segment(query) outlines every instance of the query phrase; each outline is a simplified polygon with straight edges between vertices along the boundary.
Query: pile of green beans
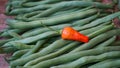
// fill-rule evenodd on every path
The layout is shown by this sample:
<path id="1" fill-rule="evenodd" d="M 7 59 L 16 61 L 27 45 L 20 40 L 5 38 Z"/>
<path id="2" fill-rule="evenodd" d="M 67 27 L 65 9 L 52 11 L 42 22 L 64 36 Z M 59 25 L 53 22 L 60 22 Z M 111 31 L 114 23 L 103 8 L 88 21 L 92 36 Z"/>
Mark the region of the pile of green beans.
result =
<path id="1" fill-rule="evenodd" d="M 14 16 L 14 18 L 10 19 L 6 19 L 7 25 L 6 29 L 0 32 L 0 38 L 6 38 L 2 40 L 0 40 L 0 54 L 8 53 L 12 53 L 12 57 L 5 59 L 9 62 L 10 68 L 119 68 L 120 66 L 120 40 L 116 41 L 116 37 L 120 34 L 120 29 L 116 27 L 115 26 L 113 19 L 118 18 L 120 17 L 120 11 L 112 12 L 108 10 L 113 10 L 117 3 L 116 1 L 107 4 L 103 3 L 98 0 L 8 0 L 8 2 L 6 5 L 6 9 L 5 14 L 10 16 Z M 90 42 L 86 43 L 70 40 L 66 40 L 61 38 L 61 33 L 62 29 L 67 26 L 69 26 L 73 28 L 79 32 L 89 37 L 89 41 Z M 119 0 L 118 5 L 118 9 L 120 5 Z"/>

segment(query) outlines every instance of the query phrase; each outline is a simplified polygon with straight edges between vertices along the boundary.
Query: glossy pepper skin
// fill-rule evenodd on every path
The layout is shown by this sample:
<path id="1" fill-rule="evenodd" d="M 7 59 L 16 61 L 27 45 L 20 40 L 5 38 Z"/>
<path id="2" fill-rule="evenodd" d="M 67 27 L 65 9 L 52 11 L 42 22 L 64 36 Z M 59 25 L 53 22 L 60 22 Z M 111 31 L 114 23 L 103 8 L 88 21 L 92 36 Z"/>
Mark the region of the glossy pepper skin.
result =
<path id="1" fill-rule="evenodd" d="M 63 28 L 61 37 L 63 38 L 61 39 L 69 40 L 73 40 L 86 43 L 89 41 L 89 38 L 86 36 L 80 33 L 71 27 L 67 26 L 68 27 Z"/>

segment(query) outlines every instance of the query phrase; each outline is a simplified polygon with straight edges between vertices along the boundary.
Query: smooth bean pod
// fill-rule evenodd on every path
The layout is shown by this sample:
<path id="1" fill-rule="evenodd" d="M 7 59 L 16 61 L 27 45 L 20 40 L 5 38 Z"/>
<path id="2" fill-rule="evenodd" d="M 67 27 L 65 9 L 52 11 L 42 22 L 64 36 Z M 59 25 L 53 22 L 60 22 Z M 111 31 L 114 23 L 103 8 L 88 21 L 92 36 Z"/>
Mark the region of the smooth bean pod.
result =
<path id="1" fill-rule="evenodd" d="M 95 47 L 103 47 L 108 46 L 115 41 L 116 37 L 114 36 L 104 42 L 100 44 L 97 46 Z"/>
<path id="2" fill-rule="evenodd" d="M 37 53 L 42 46 L 46 41 L 47 40 L 41 40 L 39 41 L 38 41 L 36 45 L 32 48 L 31 49 L 31 50 L 22 56 L 23 57 L 21 58 L 26 57 L 34 53 Z"/>
<path id="3" fill-rule="evenodd" d="M 49 4 L 59 2 L 63 0 L 52 0 L 50 1 L 43 1 L 31 2 L 27 2 L 22 4 L 23 6 L 28 7 L 36 6 L 42 4 Z"/>
<path id="4" fill-rule="evenodd" d="M 25 49 L 23 50 L 19 50 L 13 53 L 13 55 L 7 60 L 11 61 L 15 60 L 19 58 L 23 55 L 29 51 L 29 49 Z"/>
<path id="5" fill-rule="evenodd" d="M 107 60 L 102 61 L 90 66 L 90 67 L 87 68 L 115 68 L 113 67 L 118 68 L 120 67 L 120 59 L 109 59 Z"/>
<path id="6" fill-rule="evenodd" d="M 89 23 L 95 19 L 99 16 L 99 14 L 95 14 L 95 15 L 89 17 L 81 20 L 78 20 L 72 23 L 73 26 L 82 26 Z"/>
<path id="7" fill-rule="evenodd" d="M 9 43 L 10 44 L 15 48 L 18 49 L 22 49 L 20 50 L 25 49 L 31 49 L 36 45 L 28 45 L 18 42 L 11 43 L 13 42 Z"/>

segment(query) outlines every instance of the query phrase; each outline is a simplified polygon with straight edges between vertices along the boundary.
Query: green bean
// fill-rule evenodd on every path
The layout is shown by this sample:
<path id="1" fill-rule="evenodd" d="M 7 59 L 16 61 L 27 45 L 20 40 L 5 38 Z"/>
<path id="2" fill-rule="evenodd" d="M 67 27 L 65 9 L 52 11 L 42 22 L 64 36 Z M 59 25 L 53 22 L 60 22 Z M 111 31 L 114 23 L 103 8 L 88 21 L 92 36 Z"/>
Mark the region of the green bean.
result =
<path id="1" fill-rule="evenodd" d="M 120 65 L 119 61 L 120 63 L 120 59 L 110 59 L 102 61 L 90 66 L 90 67 L 87 68 L 115 68 L 113 67 L 117 68 L 120 67 L 119 65 Z"/>
<path id="2" fill-rule="evenodd" d="M 21 65 L 25 64 L 25 63 L 37 58 L 48 54 L 54 51 L 56 50 L 54 49 L 58 49 L 62 47 L 72 41 L 65 41 L 62 39 L 60 39 L 56 41 L 52 43 L 52 44 L 45 48 L 40 51 L 41 52 L 35 53 L 27 57 L 21 58 L 14 61 L 13 62 L 12 64 L 16 65 Z M 59 45 L 59 46 L 56 45 L 60 44 Z M 22 60 L 22 64 L 21 62 Z M 15 63 L 16 64 L 14 64 L 14 63 Z"/>
<path id="3" fill-rule="evenodd" d="M 43 1 L 31 2 L 24 3 L 23 6 L 27 7 L 36 6 L 42 4 L 46 4 L 55 3 L 60 1 L 62 0 L 53 0 L 49 1 Z"/>
<path id="4" fill-rule="evenodd" d="M 98 2 L 92 2 L 80 1 L 67 1 L 69 2 L 65 1 L 67 2 L 62 2 L 55 5 L 57 6 L 61 6 L 65 7 L 68 6 L 66 7 L 74 6 L 83 7 L 94 6 L 98 8 L 112 8 L 112 5 L 108 4 L 110 5 L 106 5 Z"/>
<path id="5" fill-rule="evenodd" d="M 17 22 L 20 22 L 19 20 L 16 20 L 16 19 L 6 19 L 6 21 L 7 23 L 17 23 Z M 22 21 L 21 21 L 22 22 Z"/>
<path id="6" fill-rule="evenodd" d="M 78 1 L 70 1 L 66 2 L 62 2 L 57 4 L 53 7 L 41 13 L 34 17 L 45 17 L 51 14 L 53 14 L 53 13 L 58 11 L 64 8 L 69 7 L 74 7 L 72 6 L 77 7 L 75 6 L 80 7 L 86 7 L 90 6 L 95 5 L 95 7 L 99 7 L 102 8 L 100 7 L 107 7 L 108 8 L 107 4 L 106 6 L 105 5 L 105 4 L 100 3 L 96 2 L 92 2 Z M 109 8 L 111 8 L 110 5 Z"/>
<path id="7" fill-rule="evenodd" d="M 15 32 L 13 31 L 7 31 L 9 35 L 13 37 L 14 38 L 20 40 L 18 39 L 22 39 L 22 37 Z"/>
<path id="8" fill-rule="evenodd" d="M 115 46 L 120 45 L 120 41 L 116 41 L 114 42 L 109 46 Z"/>
<path id="9" fill-rule="evenodd" d="M 75 60 L 81 57 L 86 56 L 95 55 L 103 53 L 112 51 L 116 51 L 120 50 L 117 45 L 116 47 L 114 46 L 115 47 L 110 46 L 112 47 L 109 46 L 109 47 L 98 48 L 87 50 L 74 53 L 71 53 L 65 54 L 61 56 L 51 59 L 40 62 L 37 64 L 31 67 L 36 68 L 41 68 L 39 67 L 44 68 L 45 68 L 57 65 L 67 63 Z M 13 62 L 15 63 L 11 62 L 11 65 L 16 66 L 15 62 Z"/>
<path id="10" fill-rule="evenodd" d="M 68 44 L 67 46 L 64 47 L 61 49 L 55 52 L 42 57 L 40 57 L 34 60 L 30 61 L 27 64 L 25 64 L 25 66 L 33 65 L 33 64 L 36 64 L 37 62 L 40 62 L 44 60 L 47 60 L 47 59 L 53 58 L 60 55 L 60 54 L 65 53 L 66 51 L 71 50 L 71 48 L 72 48 L 78 45 L 78 44 L 80 44 L 80 42 L 73 42 L 73 43 Z M 84 31 L 81 31 L 81 33 L 85 34 Z M 89 32 L 89 29 L 88 32 Z M 87 31 L 87 30 L 86 30 Z M 92 31 L 93 32 L 93 31 Z M 96 32 L 95 32 L 96 33 Z M 86 33 L 87 34 L 87 33 Z M 89 34 L 89 33 L 88 34 Z"/>
<path id="11" fill-rule="evenodd" d="M 46 60 L 57 57 L 58 56 L 63 54 L 68 51 L 72 48 L 78 45 L 79 44 L 81 43 L 77 42 L 74 42 L 72 43 L 71 43 L 57 51 L 53 53 L 46 55 L 42 57 L 37 58 L 34 60 L 32 60 L 25 64 L 24 67 L 29 66 L 35 65 L 36 64 L 42 61 Z"/>
<path id="12" fill-rule="evenodd" d="M 14 9 L 10 12 L 9 13 L 10 15 L 14 15 L 26 13 L 31 12 L 38 10 L 43 10 L 48 8 L 52 6 L 53 5 L 47 4 L 45 5 L 40 5 L 28 8 L 18 8 Z"/>
<path id="13" fill-rule="evenodd" d="M 17 1 L 13 1 L 10 3 L 13 9 L 17 8 L 21 8 L 22 7 L 22 3 L 25 1 L 19 1 L 21 0 Z"/>
<path id="14" fill-rule="evenodd" d="M 51 16 L 55 16 L 65 14 L 73 12 L 79 10 L 79 8 L 75 8 L 71 9 L 62 11 L 59 11 L 51 15 Z"/>
<path id="15" fill-rule="evenodd" d="M 120 1 L 118 1 L 118 7 L 120 11 Z"/>
<path id="16" fill-rule="evenodd" d="M 102 32 L 108 31 L 114 28 L 114 26 L 115 25 L 112 24 L 108 25 L 105 27 L 99 30 L 94 33 L 92 33 L 88 36 L 91 38 L 95 36 L 93 35 L 98 35 L 100 33 L 104 33 Z M 105 24 L 107 24 L 106 22 Z"/>
<path id="17" fill-rule="evenodd" d="M 12 23 L 8 23 L 8 25 L 14 28 L 16 28 L 23 29 L 36 27 L 43 26 L 43 25 L 42 23 L 41 25 L 41 22 L 44 23 L 44 25 L 51 25 L 59 24 L 65 22 L 76 19 L 80 18 L 79 19 L 92 14 L 97 12 L 97 10 L 95 9 L 90 9 L 88 10 L 87 10 L 83 12 L 79 12 L 75 13 L 77 12 L 73 13 L 72 13 L 68 15 L 69 14 L 58 16 L 59 17 L 50 18 L 46 20 L 38 20 L 30 22 L 24 22 Z M 28 23 L 29 23 L 29 24 L 28 25 Z"/>
<path id="18" fill-rule="evenodd" d="M 13 29 L 9 30 L 4 30 L 4 32 L 0 35 L 3 37 L 9 37 L 10 36 L 8 32 L 8 31 L 12 32 L 21 33 L 22 31 L 23 30 L 16 29 Z"/>
<path id="19" fill-rule="evenodd" d="M 57 32 L 53 31 L 48 31 L 50 32 L 47 32 L 34 36 L 26 38 L 19 40 L 9 42 L 4 45 L 5 46 L 9 46 L 9 44 L 16 42 L 18 42 L 26 44 L 35 42 L 39 40 L 41 40 L 47 38 L 53 37 L 59 35 Z"/>
<path id="20" fill-rule="evenodd" d="M 32 30 L 26 32 L 22 34 L 22 37 L 27 37 L 34 36 L 47 31 L 51 31 L 50 30 L 49 28 L 55 29 L 56 30 L 61 29 L 66 26 L 71 26 L 71 24 L 61 24 L 59 25 L 55 25 L 48 27 L 50 28 L 41 27 L 43 28 L 36 28 Z"/>
<path id="21" fill-rule="evenodd" d="M 29 12 L 31 13 L 26 13 L 21 15 L 17 15 L 15 19 L 19 20 L 28 21 L 25 19 L 27 19 L 33 16 L 38 14 L 39 13 L 44 12 L 42 11 L 37 10 L 39 11 Z"/>
<path id="22" fill-rule="evenodd" d="M 70 49 L 74 47 L 78 44 L 81 44 L 79 42 L 75 42 L 73 43 L 72 43 L 68 45 L 66 47 L 62 47 L 64 48 L 59 50 L 59 51 L 53 53 L 39 58 L 32 61 L 28 62 L 25 66 L 31 65 L 41 61 L 55 57 L 65 52 L 66 50 L 67 52 L 69 48 Z M 88 33 L 84 33 L 84 31 L 80 31 L 84 34 L 86 34 Z M 88 34 L 91 33 L 89 31 L 91 30 L 88 30 L 89 33 Z M 86 29 L 86 31 L 87 31 L 87 30 Z M 93 31 L 92 30 L 92 32 L 93 32 Z"/>
<path id="23" fill-rule="evenodd" d="M 114 18 L 119 16 L 120 14 L 120 12 L 116 12 L 116 13 L 111 14 L 101 18 L 95 20 L 90 23 L 85 25 L 78 29 L 81 30 L 86 29 L 92 27 L 93 27 L 100 24 L 107 22 L 113 19 Z"/>
<path id="24" fill-rule="evenodd" d="M 39 51 L 39 50 L 46 41 L 47 40 L 41 40 L 39 41 L 38 41 L 36 45 L 32 48 L 31 49 L 31 50 L 22 56 L 23 57 L 21 58 L 26 57 L 30 55 Z"/>
<path id="25" fill-rule="evenodd" d="M 15 43 L 10 43 L 12 46 L 18 49 L 31 49 L 36 45 L 28 45 L 18 42 L 13 42 Z"/>
<path id="26" fill-rule="evenodd" d="M 3 48 L 5 47 L 0 47 L 0 53 L 4 54 L 5 53 L 11 53 L 17 51 L 17 49 L 13 47 L 7 47 Z"/>
<path id="27" fill-rule="evenodd" d="M 38 18 L 42 15 L 44 15 L 48 14 L 48 13 L 52 14 L 57 11 L 58 11 L 57 9 L 61 10 L 61 12 L 64 11 L 66 11 L 67 13 L 62 14 L 53 16 L 49 18 L 54 18 L 59 16 L 68 14 L 68 15 L 76 12 L 70 12 L 68 13 L 66 10 L 74 9 L 76 7 L 72 7 L 65 9 L 62 10 L 56 7 L 54 8 L 52 8 L 45 11 L 44 12 L 34 16 L 28 19 L 31 21 L 34 20 L 40 20 L 40 18 Z M 93 6 L 90 6 L 82 9 L 76 8 L 78 9 L 80 10 L 75 11 L 77 12 L 75 13 L 85 11 L 89 9 L 93 8 Z M 50 17 L 46 17 L 46 19 L 48 18 Z M 56 11 L 54 11 L 55 9 Z M 58 13 L 60 12 L 56 12 Z M 58 7 L 59 7 L 59 6 L 58 5 Z M 51 13 L 51 12 L 52 12 L 53 13 Z M 47 16 L 48 16 L 49 15 L 47 15 Z"/>
<path id="28" fill-rule="evenodd" d="M 81 46 L 80 46 L 77 48 L 71 51 L 72 52 L 70 53 L 79 51 L 89 49 L 93 47 L 97 44 L 107 39 L 108 38 L 112 37 L 113 36 L 119 35 L 119 34 L 118 30 L 119 32 L 120 30 L 118 29 L 114 30 L 111 30 L 102 34 L 98 35 L 98 36 L 90 40 L 89 43 L 84 44 Z M 102 39 L 101 40 L 101 38 L 102 38 Z"/>
<path id="29" fill-rule="evenodd" d="M 99 45 L 95 47 L 104 47 L 109 45 L 115 41 L 116 37 L 114 36 L 104 42 L 99 44 Z"/>
<path id="30" fill-rule="evenodd" d="M 52 68 L 75 68 L 80 67 L 84 65 L 89 63 L 102 61 L 108 59 L 119 58 L 120 56 L 120 51 L 112 51 L 114 52 L 109 52 L 105 53 L 95 56 L 88 56 L 82 57 L 74 61 L 67 64 L 60 65 L 51 67 Z M 104 67 L 105 66 L 102 67 L 102 64 L 100 68 L 103 67 L 102 68 L 110 68 L 108 67 Z M 37 66 L 33 66 L 33 68 L 39 68 Z M 94 67 L 97 68 L 99 67 Z M 120 63 L 120 60 L 119 61 Z M 117 65 L 118 65 L 118 64 L 117 63 Z M 111 64 L 111 66 L 112 66 L 112 65 Z"/>
<path id="31" fill-rule="evenodd" d="M 78 20 L 74 22 L 73 23 L 72 25 L 78 26 L 82 26 L 89 23 L 90 22 L 99 16 L 99 14 L 95 14 L 95 15 L 89 17 L 81 20 Z"/>
<path id="32" fill-rule="evenodd" d="M 19 58 L 23 55 L 29 51 L 31 51 L 29 49 L 25 49 L 23 50 L 19 50 L 14 53 L 13 54 L 8 60 L 11 61 L 15 60 Z"/>
<path id="33" fill-rule="evenodd" d="M 104 24 L 102 24 L 88 29 L 80 31 L 80 33 L 82 33 L 86 35 L 87 34 L 93 33 L 90 35 L 92 36 L 93 35 L 97 36 L 95 35 L 100 34 L 101 34 L 99 31 L 99 29 L 104 28 L 106 24 L 110 24 L 110 22 Z M 76 30 L 78 29 L 76 28 L 75 28 Z M 94 32 L 95 30 L 95 34 Z M 98 31 L 97 32 L 97 30 L 98 30 Z M 103 29 L 103 31 L 104 31 L 104 30 Z M 94 37 L 95 36 L 93 36 L 93 37 Z"/>
<path id="34" fill-rule="evenodd" d="M 0 40 L 0 46 L 2 46 L 6 43 L 10 41 L 12 41 L 16 39 L 14 38 L 10 39 L 8 39 Z"/>
<path id="35" fill-rule="evenodd" d="M 12 7 L 10 3 L 8 2 L 5 9 L 5 14 L 8 15 L 9 15 L 10 11 L 12 10 L 11 7 Z"/>
<path id="36" fill-rule="evenodd" d="M 26 67 L 20 66 L 15 67 L 18 68 L 30 68 L 30 66 Z"/>

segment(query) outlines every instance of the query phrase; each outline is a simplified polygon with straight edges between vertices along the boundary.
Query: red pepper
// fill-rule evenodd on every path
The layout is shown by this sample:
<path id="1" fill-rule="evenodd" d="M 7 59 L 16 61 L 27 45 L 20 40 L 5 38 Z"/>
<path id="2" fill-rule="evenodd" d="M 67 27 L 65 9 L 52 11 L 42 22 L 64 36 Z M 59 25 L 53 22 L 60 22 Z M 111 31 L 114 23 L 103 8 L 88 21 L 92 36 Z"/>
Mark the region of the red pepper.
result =
<path id="1" fill-rule="evenodd" d="M 73 40 L 87 43 L 89 40 L 90 39 L 86 36 L 80 33 L 71 27 L 68 26 L 68 27 L 63 28 L 61 37 L 63 38 L 61 39 L 69 40 Z"/>

